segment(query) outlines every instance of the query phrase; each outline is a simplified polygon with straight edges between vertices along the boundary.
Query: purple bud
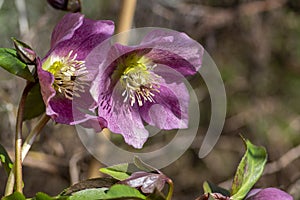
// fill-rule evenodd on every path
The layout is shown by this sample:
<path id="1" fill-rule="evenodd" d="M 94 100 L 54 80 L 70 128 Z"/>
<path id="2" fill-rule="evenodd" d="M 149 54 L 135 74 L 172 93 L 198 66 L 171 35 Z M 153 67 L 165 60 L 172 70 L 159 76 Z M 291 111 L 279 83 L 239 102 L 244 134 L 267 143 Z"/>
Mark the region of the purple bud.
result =
<path id="1" fill-rule="evenodd" d="M 267 188 L 265 189 L 252 189 L 248 194 L 245 200 L 293 200 L 293 197 L 285 192 L 279 189 L 275 188 Z"/>
<path id="2" fill-rule="evenodd" d="M 17 54 L 21 60 L 22 61 L 27 64 L 34 64 L 36 59 L 36 54 L 29 45 L 26 44 L 14 38 L 12 38 L 12 39 L 14 43 L 15 49 L 16 47 Z"/>
<path id="3" fill-rule="evenodd" d="M 80 12 L 81 10 L 81 5 L 80 0 L 47 0 L 49 4 L 53 7 L 57 9 L 73 12 Z"/>

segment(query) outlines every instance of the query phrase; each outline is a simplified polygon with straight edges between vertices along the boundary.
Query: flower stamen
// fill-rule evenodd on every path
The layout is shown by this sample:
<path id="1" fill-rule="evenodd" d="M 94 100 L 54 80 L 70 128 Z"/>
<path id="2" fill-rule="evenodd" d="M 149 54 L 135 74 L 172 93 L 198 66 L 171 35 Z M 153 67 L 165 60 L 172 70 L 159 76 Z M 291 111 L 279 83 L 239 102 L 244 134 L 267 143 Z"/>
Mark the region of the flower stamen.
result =
<path id="1" fill-rule="evenodd" d="M 137 59 L 134 57 L 129 57 L 125 62 L 126 67 L 121 77 L 121 84 L 124 88 L 122 95 L 124 97 L 124 102 L 128 101 L 132 107 L 136 102 L 141 107 L 147 101 L 151 102 L 155 102 L 154 95 L 155 97 L 155 92 L 159 93 L 159 86 L 158 82 L 161 77 L 154 73 L 153 70 L 157 65 L 152 65 L 147 61 L 143 58 Z"/>
<path id="2" fill-rule="evenodd" d="M 62 94 L 68 99 L 73 100 L 73 97 L 80 97 L 80 92 L 84 92 L 84 88 L 87 84 L 85 80 L 86 73 L 88 73 L 85 66 L 85 61 L 76 60 L 77 54 L 72 55 L 74 51 L 70 51 L 66 57 L 49 57 L 47 61 L 44 63 L 43 68 L 54 75 L 54 81 L 53 86 L 55 90 Z"/>

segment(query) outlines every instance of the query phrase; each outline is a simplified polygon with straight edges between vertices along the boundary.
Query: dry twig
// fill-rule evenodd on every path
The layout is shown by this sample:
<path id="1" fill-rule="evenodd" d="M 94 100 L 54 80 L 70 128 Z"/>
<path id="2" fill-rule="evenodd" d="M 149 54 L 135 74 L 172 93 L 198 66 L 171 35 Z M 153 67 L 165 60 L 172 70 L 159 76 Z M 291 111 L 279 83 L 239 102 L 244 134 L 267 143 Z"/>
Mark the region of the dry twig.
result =
<path id="1" fill-rule="evenodd" d="M 263 1 L 253 1 L 242 4 L 237 7 L 233 8 L 219 8 L 207 6 L 196 4 L 192 4 L 182 3 L 175 6 L 176 10 L 182 15 L 196 17 L 197 21 L 201 22 L 199 26 L 199 35 L 202 36 L 214 30 L 225 26 L 232 23 L 242 16 L 251 16 L 259 14 L 263 12 L 269 12 L 284 6 L 287 2 L 287 0 L 267 0 Z M 162 5 L 157 5 L 152 8 L 156 8 L 154 12 L 168 20 L 173 19 L 176 15 L 172 13 L 172 10 L 167 8 Z"/>

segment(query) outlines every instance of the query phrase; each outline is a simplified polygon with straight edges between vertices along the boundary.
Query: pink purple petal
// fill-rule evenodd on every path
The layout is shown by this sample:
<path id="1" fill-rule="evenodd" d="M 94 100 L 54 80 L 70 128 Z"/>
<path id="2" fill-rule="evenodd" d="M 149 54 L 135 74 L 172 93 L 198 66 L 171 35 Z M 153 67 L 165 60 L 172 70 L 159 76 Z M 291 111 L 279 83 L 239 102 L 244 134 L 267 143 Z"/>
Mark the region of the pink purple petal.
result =
<path id="1" fill-rule="evenodd" d="M 246 200 L 293 200 L 293 197 L 285 192 L 279 189 L 275 188 L 268 188 L 264 189 L 255 189 L 250 191 L 246 198 Z"/>
<path id="2" fill-rule="evenodd" d="M 76 30 L 82 25 L 84 17 L 85 16 L 79 13 L 74 13 L 76 14 L 66 14 L 55 27 L 52 33 L 51 42 L 51 48 L 53 48 L 59 43 L 65 40 L 67 40 L 71 38 Z"/>
<path id="3" fill-rule="evenodd" d="M 75 59 L 76 54 L 76 60 L 83 61 L 93 48 L 98 45 L 113 34 L 114 29 L 114 25 L 112 21 L 105 20 L 101 21 L 96 21 L 84 18 L 83 14 L 76 13 L 65 15 L 55 28 L 52 34 L 51 44 L 51 48 L 42 62 L 45 62 L 48 57 L 51 56 L 61 58 L 67 57 L 72 50 L 73 53 L 71 57 Z M 42 68 L 42 63 L 39 62 L 37 71 L 41 87 L 41 91 L 46 107 L 46 114 L 52 117 L 56 122 L 66 124 L 76 124 L 94 118 L 85 113 L 81 113 L 77 108 L 72 109 L 73 105 L 71 100 L 66 98 L 60 93 L 55 91 L 53 87 L 54 80 L 54 76 L 50 73 Z M 88 107 L 93 105 L 93 98 L 87 94 L 82 94 L 82 102 L 78 103 L 84 105 L 83 109 L 88 110 Z M 89 65 L 85 65 L 87 71 L 90 72 L 86 77 L 86 81 L 91 81 L 95 75 Z M 73 115 L 75 111 L 76 116 Z"/>
<path id="4" fill-rule="evenodd" d="M 173 129 L 184 128 L 188 128 L 188 110 L 189 96 L 188 92 L 184 83 L 176 84 L 178 83 L 173 83 L 169 84 L 160 84 L 160 92 L 155 94 L 154 98 L 155 102 L 151 102 L 147 101 L 143 106 L 139 108 L 140 113 L 144 121 L 153 126 L 155 126 L 161 129 L 169 130 Z"/>
<path id="5" fill-rule="evenodd" d="M 155 63 L 163 64 L 168 66 L 176 70 L 185 76 L 194 74 L 198 71 L 202 64 L 202 60 L 204 49 L 199 43 L 193 40 L 188 36 L 184 33 L 180 33 L 175 31 L 159 30 L 154 30 L 146 35 L 141 44 L 145 47 L 151 48 L 152 50 L 147 56 Z"/>

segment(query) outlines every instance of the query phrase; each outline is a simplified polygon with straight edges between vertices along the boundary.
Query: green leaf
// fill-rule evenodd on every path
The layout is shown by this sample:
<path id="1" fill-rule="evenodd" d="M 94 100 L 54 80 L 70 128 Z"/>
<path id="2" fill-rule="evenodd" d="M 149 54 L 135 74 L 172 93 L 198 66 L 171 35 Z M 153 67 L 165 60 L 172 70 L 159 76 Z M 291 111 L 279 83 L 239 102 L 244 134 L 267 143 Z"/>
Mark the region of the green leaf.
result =
<path id="1" fill-rule="evenodd" d="M 69 195 L 76 192 L 87 189 L 98 188 L 108 188 L 110 187 L 118 181 L 119 180 L 114 179 L 109 177 L 110 178 L 104 177 L 100 177 L 102 178 L 97 178 L 85 180 L 75 184 L 64 190 L 61 194 L 62 195 Z"/>
<path id="2" fill-rule="evenodd" d="M 44 193 L 40 192 L 38 192 L 35 197 L 34 200 L 53 200 L 56 198 L 53 198 Z"/>
<path id="3" fill-rule="evenodd" d="M 267 160 L 267 153 L 265 148 L 263 147 L 259 147 L 254 145 L 248 140 L 244 140 L 246 147 L 246 151 L 239 165 L 234 178 L 231 191 L 232 199 L 235 200 L 241 200 L 246 196 L 249 191 L 258 180 L 262 174 Z"/>
<path id="4" fill-rule="evenodd" d="M 4 69 L 13 74 L 23 78 L 29 81 L 33 82 L 35 81 L 33 76 L 30 71 L 27 65 L 21 61 L 19 59 L 15 50 L 13 49 L 4 48 L 0 48 L 0 67 L 4 68 Z"/>
<path id="5" fill-rule="evenodd" d="M 44 193 L 40 192 L 39 192 L 35 195 L 36 196 L 29 200 L 67 200 L 69 199 L 69 196 L 60 196 L 52 197 Z M 28 200 L 30 199 L 26 199 Z"/>
<path id="6" fill-rule="evenodd" d="M 136 189 L 126 185 L 117 184 L 113 186 L 112 186 L 104 197 L 99 198 L 99 200 L 119 199 L 133 198 L 138 199 L 145 199 L 147 198 Z"/>
<path id="7" fill-rule="evenodd" d="M 0 144 L 0 160 L 2 164 L 3 165 L 5 170 L 7 174 L 9 174 L 11 169 L 13 165 L 13 164 L 5 148 Z"/>
<path id="8" fill-rule="evenodd" d="M 14 192 L 14 193 L 8 196 L 2 198 L 2 200 L 26 200 L 25 196 L 22 194 L 18 192 Z"/>
<path id="9" fill-rule="evenodd" d="M 230 192 L 227 190 L 212 183 L 207 181 L 205 181 L 203 185 L 204 192 L 207 193 L 219 193 L 223 195 L 228 197 L 230 196 Z"/>
<path id="10" fill-rule="evenodd" d="M 212 193 L 212 189 L 211 189 L 209 184 L 206 180 L 203 184 L 203 187 L 204 193 Z"/>
<path id="11" fill-rule="evenodd" d="M 134 172 L 141 171 L 141 170 L 149 172 L 149 171 L 153 171 L 158 172 L 158 170 L 150 166 L 145 163 L 140 159 L 137 157 L 135 157 L 134 160 L 134 164 L 130 163 L 125 163 L 112 166 L 104 168 L 101 168 L 100 171 L 101 172 L 105 174 L 109 175 L 118 180 L 122 180 L 121 181 L 126 179 Z"/>
<path id="12" fill-rule="evenodd" d="M 135 157 L 134 160 L 134 164 L 132 163 L 125 163 L 112 166 L 104 168 L 101 168 L 99 171 L 105 174 L 109 175 L 118 180 L 122 181 L 128 178 L 132 173 L 143 170 L 144 171 L 148 172 L 151 171 L 159 172 L 158 170 L 148 165 L 141 160 L 137 157 Z"/>
<path id="13" fill-rule="evenodd" d="M 39 83 L 35 84 L 29 93 L 26 99 L 23 118 L 25 120 L 29 120 L 38 116 L 45 112 L 45 106 L 40 90 L 40 84 Z"/>
<path id="14" fill-rule="evenodd" d="M 69 199 L 70 200 L 95 200 L 99 199 L 107 194 L 104 192 L 108 189 L 106 188 L 94 188 L 92 189 L 88 189 L 77 192 L 72 195 Z"/>
<path id="15" fill-rule="evenodd" d="M 108 188 L 87 189 L 74 193 L 70 196 L 69 200 L 100 200 L 119 199 L 126 199 L 130 198 L 139 199 L 145 199 L 147 198 L 136 189 L 125 185 L 115 184 L 117 185 L 113 185 L 108 191 Z"/>
<path id="16" fill-rule="evenodd" d="M 128 172 L 130 165 L 127 163 L 123 163 L 125 164 L 120 164 L 112 166 L 105 168 L 101 168 L 100 171 L 101 172 L 105 174 L 109 175 L 118 180 L 123 180 L 127 179 L 130 175 Z"/>

